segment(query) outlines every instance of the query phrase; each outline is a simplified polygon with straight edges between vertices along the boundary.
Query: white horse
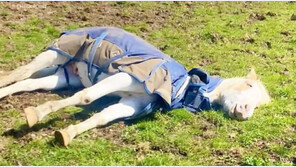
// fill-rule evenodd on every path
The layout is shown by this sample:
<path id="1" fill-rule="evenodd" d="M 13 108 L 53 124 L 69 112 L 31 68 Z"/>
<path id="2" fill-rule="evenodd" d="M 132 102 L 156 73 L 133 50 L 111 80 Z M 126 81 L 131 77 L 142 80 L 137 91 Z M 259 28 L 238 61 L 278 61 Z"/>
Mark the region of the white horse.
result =
<path id="1" fill-rule="evenodd" d="M 75 88 L 86 87 L 83 90 L 66 99 L 54 101 L 49 101 L 36 107 L 29 107 L 24 110 L 26 115 L 27 122 L 30 128 L 43 119 L 46 115 L 59 110 L 68 106 L 81 105 L 87 105 L 104 96 L 110 94 L 115 94 L 122 97 L 118 103 L 110 106 L 95 114 L 88 119 L 76 125 L 71 125 L 65 129 L 55 132 L 56 139 L 61 142 L 64 146 L 68 145 L 74 137 L 90 129 L 97 127 L 101 127 L 115 120 L 129 117 L 140 110 L 149 103 L 154 102 L 157 98 L 156 94 L 148 95 L 146 92 L 143 85 L 128 74 L 121 72 L 112 75 L 108 75 L 104 73 L 100 74 L 96 84 L 92 85 L 87 77 L 87 64 L 84 62 L 73 62 L 66 66 L 69 74 L 69 84 Z M 0 99 L 8 95 L 20 92 L 38 90 L 54 90 L 64 88 L 68 86 L 63 69 L 58 69 L 57 65 L 63 64 L 67 61 L 66 57 L 60 55 L 56 52 L 51 50 L 47 50 L 36 57 L 33 61 L 10 72 L 2 74 L 0 78 Z M 270 98 L 267 91 L 260 80 L 258 79 L 253 68 L 246 77 L 224 79 L 218 87 L 210 93 L 206 93 L 205 96 L 209 97 L 211 103 L 219 103 L 232 119 L 245 120 L 252 116 L 255 108 L 270 101 Z M 185 89 L 186 85 L 181 86 L 181 91 Z M 96 68 L 92 71 L 96 74 Z"/>

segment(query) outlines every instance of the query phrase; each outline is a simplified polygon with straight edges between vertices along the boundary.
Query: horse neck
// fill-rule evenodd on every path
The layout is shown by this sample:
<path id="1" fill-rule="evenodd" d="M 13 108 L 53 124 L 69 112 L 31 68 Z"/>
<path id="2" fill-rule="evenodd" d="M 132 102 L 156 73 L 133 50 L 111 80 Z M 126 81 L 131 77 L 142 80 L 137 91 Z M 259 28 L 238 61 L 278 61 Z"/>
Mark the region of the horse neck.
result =
<path id="1" fill-rule="evenodd" d="M 220 100 L 220 96 L 221 92 L 225 90 L 231 88 L 229 87 L 233 86 L 233 83 L 239 81 L 243 79 L 244 78 L 226 78 L 228 79 L 223 79 L 223 80 L 212 92 L 208 93 L 205 94 L 205 96 L 209 97 L 211 103 L 215 102 Z"/>

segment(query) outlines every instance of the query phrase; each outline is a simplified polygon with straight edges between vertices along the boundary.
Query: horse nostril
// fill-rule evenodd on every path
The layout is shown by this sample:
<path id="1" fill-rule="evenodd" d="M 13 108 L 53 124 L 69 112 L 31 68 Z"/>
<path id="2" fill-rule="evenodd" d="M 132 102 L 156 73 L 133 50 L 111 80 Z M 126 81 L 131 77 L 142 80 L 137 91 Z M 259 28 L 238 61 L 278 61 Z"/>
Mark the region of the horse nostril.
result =
<path id="1" fill-rule="evenodd" d="M 249 104 L 245 104 L 244 109 L 245 107 L 246 112 L 247 111 L 250 109 L 250 105 Z"/>
<path id="2" fill-rule="evenodd" d="M 240 104 L 240 110 L 243 110 L 244 109 L 242 104 L 241 106 Z"/>

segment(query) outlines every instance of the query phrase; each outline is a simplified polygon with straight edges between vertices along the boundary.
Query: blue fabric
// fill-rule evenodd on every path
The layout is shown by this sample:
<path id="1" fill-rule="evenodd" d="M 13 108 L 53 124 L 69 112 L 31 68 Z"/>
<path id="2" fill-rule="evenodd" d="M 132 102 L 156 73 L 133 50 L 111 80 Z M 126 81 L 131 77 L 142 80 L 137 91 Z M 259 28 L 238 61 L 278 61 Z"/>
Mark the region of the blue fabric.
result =
<path id="1" fill-rule="evenodd" d="M 208 110 L 212 109 L 209 98 L 203 95 L 204 93 L 208 93 L 212 91 L 223 81 L 221 78 L 217 77 L 213 77 L 208 74 L 205 72 L 197 68 L 194 68 L 187 73 L 191 76 L 196 75 L 199 77 L 202 82 L 198 83 L 190 83 L 188 86 L 183 103 L 183 107 L 192 112 L 196 112 L 204 110 Z"/>
<path id="2" fill-rule="evenodd" d="M 184 66 L 173 60 L 169 61 L 169 62 L 162 65 L 163 69 L 169 71 L 172 82 L 172 97 L 171 108 L 175 108 L 174 105 L 174 104 L 179 102 L 182 99 L 176 98 L 176 94 L 178 90 L 179 90 L 186 80 L 187 76 L 188 76 L 187 71 L 184 67 Z"/>
<path id="3" fill-rule="evenodd" d="M 81 35 L 87 35 L 87 34 L 92 38 L 97 38 L 104 32 L 108 33 L 104 39 L 114 44 L 121 48 L 123 52 L 136 53 L 140 53 L 138 52 L 146 53 L 142 55 L 143 58 L 148 56 L 150 58 L 161 58 L 165 59 L 169 57 L 163 53 L 157 49 L 157 48 L 145 41 L 141 38 L 131 33 L 127 32 L 122 29 L 113 27 L 86 27 L 88 28 L 84 28 L 75 30 L 66 31 L 61 34 L 62 35 L 68 35 L 72 34 Z"/>

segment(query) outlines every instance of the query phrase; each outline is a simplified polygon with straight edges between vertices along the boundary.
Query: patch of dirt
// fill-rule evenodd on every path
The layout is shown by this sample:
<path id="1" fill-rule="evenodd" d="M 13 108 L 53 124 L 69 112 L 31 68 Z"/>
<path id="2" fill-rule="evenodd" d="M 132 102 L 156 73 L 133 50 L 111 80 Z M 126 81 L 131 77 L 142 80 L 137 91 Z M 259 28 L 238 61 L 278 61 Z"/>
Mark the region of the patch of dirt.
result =
<path id="1" fill-rule="evenodd" d="M 176 155 L 180 155 L 185 157 L 188 156 L 188 152 L 184 150 L 179 149 L 179 148 L 167 146 L 168 147 L 153 145 L 155 146 L 151 146 L 150 149 L 153 151 L 159 151 L 163 153 L 171 153 Z"/>
<path id="2" fill-rule="evenodd" d="M 219 41 L 226 42 L 228 42 L 228 39 L 224 37 L 217 33 L 214 33 L 210 34 L 210 36 L 211 42 L 215 43 Z"/>
<path id="3" fill-rule="evenodd" d="M 245 41 L 250 43 L 254 43 L 256 41 L 252 38 L 248 38 L 250 39 L 246 39 Z"/>
<path id="4" fill-rule="evenodd" d="M 200 61 L 199 66 L 202 66 L 200 67 L 211 65 L 213 62 L 211 59 L 204 58 Z"/>
<path id="5" fill-rule="evenodd" d="M 10 143 L 8 138 L 7 138 L 0 136 L 0 154 L 6 150 L 6 146 Z"/>
<path id="6" fill-rule="evenodd" d="M 259 140 L 259 141 L 254 142 L 253 145 L 255 147 L 261 149 L 265 149 L 269 148 L 269 143 L 268 143 L 264 141 Z"/>
<path id="7" fill-rule="evenodd" d="M 201 124 L 200 129 L 201 129 L 203 133 L 202 136 L 208 136 L 211 134 L 206 134 L 211 131 L 215 128 L 215 125 L 205 120 L 200 122 L 202 123 Z"/>
<path id="8" fill-rule="evenodd" d="M 236 138 L 236 133 L 230 133 L 229 136 L 230 139 L 233 140 Z"/>
<path id="9" fill-rule="evenodd" d="M 128 142 L 125 141 L 121 138 L 122 132 L 127 125 L 122 121 L 119 122 L 114 124 L 113 125 L 101 128 L 96 128 L 91 130 L 91 133 L 86 135 L 87 138 L 95 139 L 100 138 L 104 138 L 112 142 L 112 143 L 121 147 L 125 147 L 132 148 L 136 153 L 137 151 L 137 159 L 139 160 L 143 159 L 145 155 L 154 151 L 159 151 L 165 153 L 171 153 L 177 155 L 186 156 L 188 155 L 187 151 L 183 150 L 181 150 L 178 148 L 168 146 L 168 147 L 159 146 L 155 145 L 151 145 L 151 143 L 147 141 L 138 143 Z"/>
<path id="10" fill-rule="evenodd" d="M 278 15 L 275 13 L 271 12 L 267 12 L 266 15 L 272 17 Z"/>
<path id="11" fill-rule="evenodd" d="M 272 47 L 271 42 L 267 41 L 268 42 L 265 42 L 266 47 L 269 49 L 273 48 Z"/>
<path id="12" fill-rule="evenodd" d="M 247 50 L 241 49 L 233 49 L 233 51 L 238 51 L 242 53 L 253 54 L 257 53 L 255 52 L 257 51 L 254 51 L 246 49 Z M 262 55 L 263 58 L 266 58 L 266 55 Z"/>
<path id="13" fill-rule="evenodd" d="M 150 153 L 154 151 L 159 151 L 165 153 L 172 153 L 178 155 L 187 156 L 187 152 L 182 150 L 177 149 L 179 148 L 164 147 L 152 145 L 151 144 L 150 142 L 142 142 L 138 143 L 128 142 L 122 140 L 121 135 L 123 130 L 127 125 L 122 121 L 119 122 L 114 124 L 113 125 L 101 128 L 96 128 L 91 130 L 91 133 L 86 135 L 87 138 L 95 139 L 100 138 L 104 138 L 112 142 L 112 143 L 121 147 L 125 147 L 132 148 L 137 154 L 136 158 L 139 160 L 144 159 L 146 154 Z"/>
<path id="14" fill-rule="evenodd" d="M 291 33 L 287 31 L 280 32 L 281 35 L 287 36 L 291 36 Z"/>
<path id="15" fill-rule="evenodd" d="M 38 106 L 36 105 L 42 104 L 47 101 L 56 100 L 61 99 L 61 97 L 56 94 L 50 93 L 52 92 L 40 91 L 36 91 L 34 92 L 30 92 L 20 93 L 6 97 L 5 98 L 0 100 L 0 110 L 16 109 L 17 110 L 22 111 L 26 108 L 30 106 Z"/>
<path id="16" fill-rule="evenodd" d="M 256 21 L 262 21 L 266 19 L 266 18 L 263 14 L 253 13 L 251 15 L 250 13 L 249 19 Z"/>
<path id="17" fill-rule="evenodd" d="M 290 73 L 290 72 L 286 67 L 284 70 L 280 72 L 282 75 L 289 75 Z"/>
<path id="18" fill-rule="evenodd" d="M 151 147 L 150 142 L 146 141 L 145 142 L 141 142 L 138 144 L 137 145 L 134 150 L 139 153 L 141 154 L 145 154 L 152 151 L 150 149 Z"/>
<path id="19" fill-rule="evenodd" d="M 144 23 L 148 24 L 151 30 L 161 28 L 166 22 L 170 17 L 170 11 L 160 8 L 156 8 L 145 10 L 140 7 L 139 6 L 139 10 L 133 10 L 136 8 L 132 5 L 128 6 L 121 3 L 99 2 L 94 2 L 90 3 L 86 2 L 8 2 L 2 2 L 1 5 L 3 10 L 7 10 L 7 13 L 0 17 L 0 21 L 1 33 L 10 33 L 15 30 L 8 25 L 12 23 L 17 23 L 21 24 L 25 22 L 32 17 L 42 18 L 43 19 L 62 30 L 66 28 L 70 24 L 82 24 L 86 26 L 112 26 L 121 27 L 125 25 L 130 25 L 138 23 Z"/>
<path id="20" fill-rule="evenodd" d="M 96 128 L 91 130 L 91 132 L 88 137 L 93 139 L 100 138 L 104 138 L 109 140 L 115 144 L 117 145 L 124 146 L 128 145 L 127 143 L 120 139 L 122 138 L 120 137 L 122 132 L 126 126 L 126 124 L 122 121 L 119 122 L 114 124 L 106 127 L 100 128 Z"/>
<path id="21" fill-rule="evenodd" d="M 293 13 L 290 19 L 290 20 L 295 21 L 296 21 L 296 15 L 294 14 Z"/>
<path id="22" fill-rule="evenodd" d="M 251 36 L 253 36 L 253 34 L 249 35 L 250 34 L 245 34 L 245 35 L 242 39 L 241 37 L 241 41 L 243 41 L 245 43 L 251 43 L 251 44 L 255 43 L 255 39 Z"/>
<path id="23" fill-rule="evenodd" d="M 221 150 L 213 150 L 212 153 L 216 158 L 214 161 L 215 161 L 215 165 L 223 166 L 226 165 L 235 165 L 234 163 L 240 163 L 242 158 L 242 152 L 240 150 L 236 149 L 231 149 L 229 150 L 225 150 L 227 151 Z M 237 165 L 239 164 L 235 164 Z"/>
<path id="24" fill-rule="evenodd" d="M 165 147 L 163 146 L 151 145 L 151 143 L 149 142 L 142 142 L 138 144 L 137 144 L 135 148 L 134 149 L 137 153 L 137 159 L 139 160 L 144 159 L 145 155 L 146 155 L 154 151 L 156 151 L 164 153 L 170 153 L 175 155 L 187 157 L 189 153 L 187 152 L 189 151 L 179 149 L 179 148 L 169 146 Z"/>
<path id="25" fill-rule="evenodd" d="M 217 136 L 217 132 L 216 131 L 208 130 L 207 131 L 203 131 L 202 133 L 202 137 L 206 139 L 215 138 L 213 137 Z"/>
<path id="26" fill-rule="evenodd" d="M 278 145 L 283 146 L 288 148 L 295 147 L 296 142 L 295 141 L 291 139 L 287 140 L 273 139 L 274 140 L 267 141 L 261 140 L 254 142 L 250 148 L 256 148 L 262 150 L 270 155 L 270 160 L 273 162 L 279 162 L 279 161 L 287 163 L 291 163 L 293 160 L 293 158 L 290 158 L 284 157 L 273 151 L 271 149 L 269 146 L 273 144 L 271 143 L 276 143 Z"/>

